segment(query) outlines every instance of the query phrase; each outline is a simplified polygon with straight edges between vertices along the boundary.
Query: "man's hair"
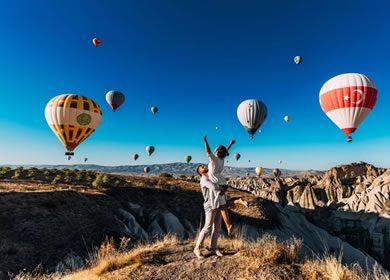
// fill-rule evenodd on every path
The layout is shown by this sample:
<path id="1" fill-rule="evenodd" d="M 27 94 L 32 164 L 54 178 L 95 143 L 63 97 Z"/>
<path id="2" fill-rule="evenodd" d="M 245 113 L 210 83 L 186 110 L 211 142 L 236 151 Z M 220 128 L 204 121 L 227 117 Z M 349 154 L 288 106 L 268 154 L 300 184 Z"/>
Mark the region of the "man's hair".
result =
<path id="1" fill-rule="evenodd" d="M 198 175 L 202 176 L 202 175 L 199 170 L 203 165 L 199 165 L 196 167 L 196 171 Z"/>

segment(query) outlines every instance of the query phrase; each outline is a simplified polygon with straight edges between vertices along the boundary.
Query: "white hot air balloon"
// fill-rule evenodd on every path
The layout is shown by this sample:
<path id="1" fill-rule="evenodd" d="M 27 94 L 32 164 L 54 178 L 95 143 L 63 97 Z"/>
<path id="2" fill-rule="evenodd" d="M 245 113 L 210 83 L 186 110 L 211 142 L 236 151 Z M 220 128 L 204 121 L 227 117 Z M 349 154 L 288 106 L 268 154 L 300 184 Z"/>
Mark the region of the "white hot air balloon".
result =
<path id="1" fill-rule="evenodd" d="M 284 115 L 284 120 L 285 122 L 289 122 L 290 120 L 290 118 L 287 114 L 285 117 Z"/>
<path id="2" fill-rule="evenodd" d="M 262 102 L 258 100 L 254 99 L 244 100 L 238 107 L 237 110 L 237 116 L 239 120 L 243 127 L 247 130 L 250 135 L 251 139 L 253 139 L 253 137 L 256 132 L 265 120 L 267 116 L 267 109 L 266 105 Z"/>
<path id="3" fill-rule="evenodd" d="M 302 57 L 300 56 L 295 56 L 294 59 L 294 63 L 296 64 L 300 64 L 302 61 Z"/>
<path id="4" fill-rule="evenodd" d="M 352 141 L 350 134 L 354 132 L 364 120 L 376 104 L 377 96 L 377 89 L 373 81 L 368 77 L 362 74 L 354 73 L 349 73 L 336 76 L 327 81 L 321 88 L 319 97 L 320 105 L 325 114 L 343 131 L 347 138 L 348 142 Z"/>

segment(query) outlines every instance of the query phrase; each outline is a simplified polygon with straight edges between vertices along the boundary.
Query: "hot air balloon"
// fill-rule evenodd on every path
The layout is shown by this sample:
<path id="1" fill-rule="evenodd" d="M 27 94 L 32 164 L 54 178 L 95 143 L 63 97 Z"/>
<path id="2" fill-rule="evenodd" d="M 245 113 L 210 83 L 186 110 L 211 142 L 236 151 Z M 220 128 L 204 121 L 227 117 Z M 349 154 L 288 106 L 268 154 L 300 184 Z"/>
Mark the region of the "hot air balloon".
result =
<path id="1" fill-rule="evenodd" d="M 254 135 L 259 128 L 267 117 L 267 109 L 266 105 L 262 102 L 254 99 L 244 100 L 238 107 L 237 110 L 237 115 L 240 122 L 248 132 L 250 135 L 250 137 L 252 140 Z"/>
<path id="2" fill-rule="evenodd" d="M 247 171 L 246 176 L 249 176 L 251 174 L 248 172 Z"/>
<path id="3" fill-rule="evenodd" d="M 259 166 L 257 167 L 256 167 L 255 171 L 258 176 L 261 176 L 263 172 L 263 168 Z"/>
<path id="4" fill-rule="evenodd" d="M 251 161 L 252 160 L 248 160 L 249 164 Z"/>
<path id="5" fill-rule="evenodd" d="M 72 157 L 70 155 L 66 158 L 69 160 L 71 160 Z"/>
<path id="6" fill-rule="evenodd" d="M 281 172 L 278 168 L 274 168 L 276 169 L 273 169 L 273 175 L 277 178 L 279 178 L 281 176 Z"/>
<path id="7" fill-rule="evenodd" d="M 192 156 L 188 155 L 186 156 L 185 157 L 185 162 L 188 163 L 192 160 Z"/>
<path id="8" fill-rule="evenodd" d="M 294 59 L 295 64 L 300 64 L 302 61 L 303 60 L 301 56 L 295 56 Z"/>
<path id="9" fill-rule="evenodd" d="M 125 98 L 124 94 L 120 92 L 115 90 L 110 90 L 112 91 L 107 92 L 106 96 L 106 100 L 109 105 L 113 111 L 114 111 L 124 103 L 125 99 Z"/>
<path id="10" fill-rule="evenodd" d="M 235 153 L 234 156 L 237 161 L 240 159 L 241 155 L 239 153 Z"/>
<path id="11" fill-rule="evenodd" d="M 88 158 L 84 158 L 84 163 L 88 161 Z"/>
<path id="12" fill-rule="evenodd" d="M 93 133 L 100 123 L 102 119 L 102 112 L 98 104 L 89 98 L 80 95 L 72 94 L 64 94 L 55 97 L 48 102 L 45 109 L 45 115 L 47 123 L 55 134 L 63 144 L 67 150 L 65 155 L 70 156 L 74 155 L 73 150 Z"/>
<path id="13" fill-rule="evenodd" d="M 139 155 L 137 154 L 133 154 L 133 156 L 132 156 L 135 161 L 139 158 Z"/>
<path id="14" fill-rule="evenodd" d="M 285 116 L 284 119 L 285 122 L 289 122 L 290 118 L 289 116 Z"/>
<path id="15" fill-rule="evenodd" d="M 320 91 L 319 98 L 321 108 L 326 114 L 345 134 L 348 142 L 352 141 L 350 134 L 354 132 L 367 116 L 376 104 L 377 96 L 377 89 L 373 81 L 368 77 L 362 74 L 354 73 L 349 73 L 336 76 L 327 81 L 322 87 Z"/>
<path id="16" fill-rule="evenodd" d="M 215 129 L 218 130 L 218 126 L 216 126 Z"/>
<path id="17" fill-rule="evenodd" d="M 279 160 L 279 164 L 283 163 L 282 162 L 282 160 Z"/>
<path id="18" fill-rule="evenodd" d="M 158 111 L 159 110 L 158 107 L 151 107 L 151 112 L 154 114 L 156 114 Z"/>
<path id="19" fill-rule="evenodd" d="M 147 165 L 145 168 L 144 166 L 144 173 L 149 173 L 150 169 Z"/>
<path id="20" fill-rule="evenodd" d="M 92 41 L 93 45 L 96 47 L 97 47 L 101 44 L 101 40 L 97 38 L 93 38 Z"/>
<path id="21" fill-rule="evenodd" d="M 147 146 L 146 149 L 147 154 L 150 156 L 152 155 L 155 150 L 154 146 Z"/>

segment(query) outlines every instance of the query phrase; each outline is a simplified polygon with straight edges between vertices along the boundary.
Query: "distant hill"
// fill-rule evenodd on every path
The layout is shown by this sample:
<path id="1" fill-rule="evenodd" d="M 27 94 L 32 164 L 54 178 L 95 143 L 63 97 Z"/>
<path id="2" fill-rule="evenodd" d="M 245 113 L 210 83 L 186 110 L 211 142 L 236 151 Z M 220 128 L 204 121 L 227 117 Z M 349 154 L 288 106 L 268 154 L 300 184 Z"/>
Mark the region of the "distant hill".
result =
<path id="1" fill-rule="evenodd" d="M 196 175 L 195 168 L 201 163 L 185 163 L 178 162 L 174 163 L 145 165 L 133 165 L 111 166 L 105 166 L 89 164 L 63 165 L 21 165 L 9 166 L 15 168 L 21 166 L 25 167 L 52 168 L 62 169 L 67 168 L 69 169 L 90 170 L 108 173 L 125 174 L 144 174 L 144 167 L 149 165 L 150 171 L 147 175 L 157 175 L 164 172 L 172 174 L 176 176 L 183 174 L 189 176 Z M 232 167 L 226 165 L 224 172 L 225 176 L 247 176 L 248 172 L 251 176 L 256 174 L 254 172 L 254 167 L 250 168 Z M 324 172 L 315 170 L 301 171 L 282 169 L 281 168 L 282 174 L 292 176 L 315 175 L 320 175 Z M 271 174 L 273 169 L 264 168 L 264 175 Z"/>

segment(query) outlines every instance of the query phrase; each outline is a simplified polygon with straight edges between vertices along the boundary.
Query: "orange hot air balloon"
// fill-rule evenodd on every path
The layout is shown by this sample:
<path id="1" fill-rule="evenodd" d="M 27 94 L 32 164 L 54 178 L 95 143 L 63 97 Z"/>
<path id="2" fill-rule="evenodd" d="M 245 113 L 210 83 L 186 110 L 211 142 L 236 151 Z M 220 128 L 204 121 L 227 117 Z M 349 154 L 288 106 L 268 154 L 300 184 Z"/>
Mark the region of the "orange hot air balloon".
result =
<path id="1" fill-rule="evenodd" d="M 321 88 L 319 98 L 321 108 L 326 114 L 344 133 L 347 137 L 348 142 L 352 141 L 350 134 L 354 132 L 364 120 L 376 104 L 377 96 L 377 89 L 373 81 L 365 75 L 356 73 L 348 73 L 336 76 L 327 81 Z"/>
<path id="2" fill-rule="evenodd" d="M 93 45 L 96 47 L 97 47 L 101 44 L 101 40 L 97 38 L 93 38 L 92 41 Z"/>

